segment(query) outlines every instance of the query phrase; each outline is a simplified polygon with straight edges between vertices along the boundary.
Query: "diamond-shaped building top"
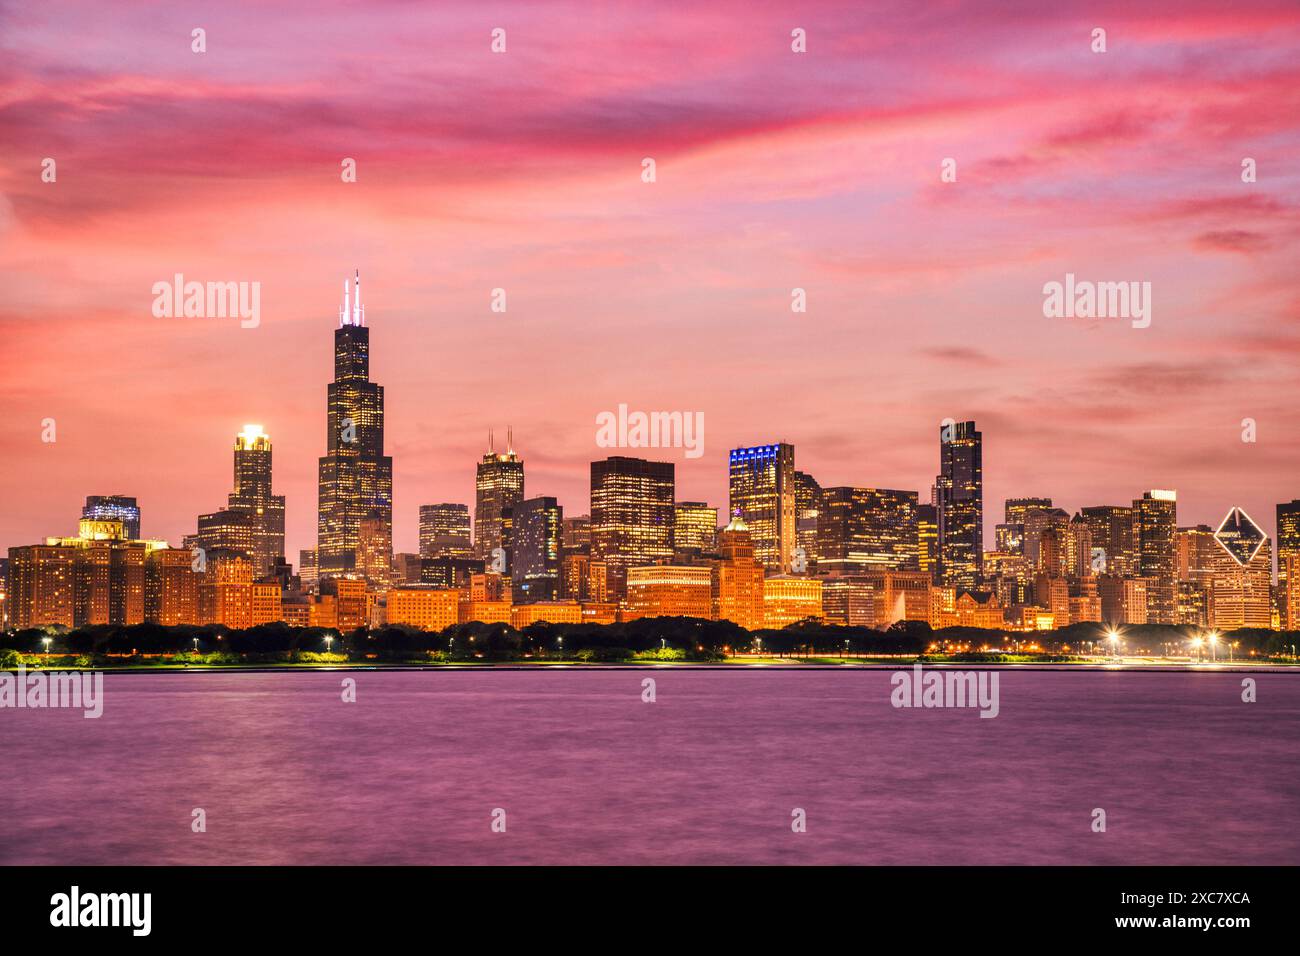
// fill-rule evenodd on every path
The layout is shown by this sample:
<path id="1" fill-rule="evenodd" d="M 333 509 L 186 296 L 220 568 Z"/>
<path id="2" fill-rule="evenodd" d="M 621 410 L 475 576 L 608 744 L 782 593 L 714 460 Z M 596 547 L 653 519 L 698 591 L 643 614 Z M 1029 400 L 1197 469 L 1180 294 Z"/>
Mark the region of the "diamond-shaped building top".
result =
<path id="1" fill-rule="evenodd" d="M 1267 539 L 1267 535 L 1240 507 L 1233 507 L 1224 518 L 1214 536 L 1216 540 L 1238 565 L 1245 567 L 1255 557 Z"/>

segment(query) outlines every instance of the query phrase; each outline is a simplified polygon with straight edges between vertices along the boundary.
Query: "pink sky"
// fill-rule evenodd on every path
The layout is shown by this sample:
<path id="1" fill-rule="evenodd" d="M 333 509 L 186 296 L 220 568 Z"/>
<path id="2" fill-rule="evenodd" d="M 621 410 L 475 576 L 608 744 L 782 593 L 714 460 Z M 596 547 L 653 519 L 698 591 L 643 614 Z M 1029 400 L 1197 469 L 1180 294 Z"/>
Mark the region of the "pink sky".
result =
<path id="1" fill-rule="evenodd" d="M 0 4 L 0 334 L 4 343 L 0 548 L 71 530 L 87 493 L 138 496 L 146 535 L 178 541 L 231 490 L 231 441 L 244 422 L 260 422 L 274 439 L 277 491 L 287 495 L 289 554 L 315 543 L 317 457 L 325 450 L 325 395 L 342 278 L 362 270 L 376 379 L 387 387 L 387 447 L 395 462 L 395 546 L 414 551 L 420 503 L 473 500 L 473 472 L 489 427 L 513 427 L 531 495 L 555 494 L 570 514 L 586 514 L 598 412 L 618 408 L 704 412 L 705 456 L 644 452 L 677 463 L 678 497 L 725 506 L 727 448 L 785 439 L 821 484 L 912 488 L 929 497 L 941 418 L 977 419 L 985 438 L 986 517 L 991 530 L 1006 496 L 1050 495 L 1063 507 L 1129 502 L 1150 487 L 1178 489 L 1180 523 L 1215 522 L 1239 504 L 1272 534 L 1274 505 L 1298 496 L 1300 285 L 1296 275 L 1300 182 L 1300 12 L 1293 3 L 1031 3 L 990 4 L 336 3 L 102 4 Z M 1043 318 L 1042 286 L 1070 272 L 1084 279 L 1152 282 L 1153 324 Z M 261 282 L 262 325 L 241 330 L 237 320 L 153 318 L 151 285 L 179 271 L 192 280 Z M 807 289 L 808 313 L 790 312 L 791 288 Z M 507 29 L 507 54 L 489 52 L 492 28 Z M 340 182 L 342 158 L 358 160 L 358 183 Z M 958 182 L 940 183 L 942 158 L 957 159 Z M 488 310 L 494 287 L 507 289 L 508 313 Z M 641 158 L 656 158 L 658 182 L 641 183 Z M 1258 183 L 1241 182 L 1242 157 L 1258 161 Z M 790 52 L 792 28 L 807 30 L 807 54 Z M 1107 53 L 1090 52 L 1092 28 L 1107 29 Z M 207 53 L 190 52 L 192 28 L 207 30 Z M 1244 417 L 1258 421 L 1258 442 L 1240 441 Z M 40 181 L 44 157 L 57 160 L 57 183 Z M 56 419 L 57 442 L 41 442 L 42 419 Z"/>

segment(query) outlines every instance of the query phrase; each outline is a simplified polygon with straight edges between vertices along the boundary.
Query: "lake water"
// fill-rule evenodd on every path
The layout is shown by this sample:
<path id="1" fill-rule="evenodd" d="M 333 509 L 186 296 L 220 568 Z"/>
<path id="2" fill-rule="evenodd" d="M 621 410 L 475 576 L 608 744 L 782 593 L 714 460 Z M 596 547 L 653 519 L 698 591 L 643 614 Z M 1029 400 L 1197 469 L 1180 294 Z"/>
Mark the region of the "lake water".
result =
<path id="1" fill-rule="evenodd" d="M 981 720 L 976 710 L 903 710 L 890 706 L 890 671 L 861 669 L 591 669 L 558 670 L 108 674 L 103 718 L 90 720 L 68 710 L 1 710 L 0 728 L 6 778 L 0 792 L 0 862 L 47 864 L 676 864 L 1064 864 L 1300 864 L 1300 675 L 1258 673 L 1258 703 L 1241 702 L 1241 674 L 1002 670 L 999 717 Z M 345 676 L 357 679 L 356 703 L 340 700 Z M 1107 811 L 1107 833 L 1091 832 L 1094 807 Z M 791 832 L 792 809 L 806 811 L 807 833 Z M 657 702 L 642 703 L 642 681 L 656 679 Z M 191 832 L 192 809 L 206 811 L 206 833 Z M 506 833 L 490 830 L 495 808 L 506 810 Z"/>

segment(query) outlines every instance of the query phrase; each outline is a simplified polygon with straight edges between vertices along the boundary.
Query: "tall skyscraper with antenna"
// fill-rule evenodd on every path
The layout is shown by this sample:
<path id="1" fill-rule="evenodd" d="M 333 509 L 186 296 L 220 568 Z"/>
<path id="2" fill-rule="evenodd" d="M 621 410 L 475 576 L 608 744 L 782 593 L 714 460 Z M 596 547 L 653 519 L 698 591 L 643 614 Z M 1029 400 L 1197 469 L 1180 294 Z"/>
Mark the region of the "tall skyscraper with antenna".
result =
<path id="1" fill-rule="evenodd" d="M 327 454 L 319 460 L 318 569 L 321 578 L 363 571 L 358 558 L 363 519 L 367 520 L 367 553 L 373 555 L 367 566 L 374 568 L 373 552 L 377 549 L 391 556 L 392 514 L 392 459 L 384 454 L 384 387 L 369 380 L 369 330 L 365 323 L 358 271 L 354 289 L 344 281 L 344 299 L 334 337 L 334 379 L 327 390 Z"/>
<path id="2" fill-rule="evenodd" d="M 489 431 L 487 451 L 476 467 L 476 498 L 474 522 L 474 558 L 491 561 L 493 548 L 505 548 L 504 529 L 506 512 L 524 499 L 524 462 L 513 450 L 512 431 L 508 431 L 507 452 L 495 453 L 493 432 Z"/>

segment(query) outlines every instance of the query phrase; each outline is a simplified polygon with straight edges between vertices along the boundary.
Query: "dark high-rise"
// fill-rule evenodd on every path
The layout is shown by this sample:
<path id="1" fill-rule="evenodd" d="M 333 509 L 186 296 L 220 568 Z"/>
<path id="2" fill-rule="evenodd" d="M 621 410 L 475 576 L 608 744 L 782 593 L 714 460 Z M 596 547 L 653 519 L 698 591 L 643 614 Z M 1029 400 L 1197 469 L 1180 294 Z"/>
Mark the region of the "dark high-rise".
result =
<path id="1" fill-rule="evenodd" d="M 140 510 L 135 497 L 116 495 L 93 495 L 87 497 L 81 514 L 82 518 L 97 520 L 119 520 L 123 522 L 125 537 L 130 540 L 140 540 Z"/>
<path id="2" fill-rule="evenodd" d="M 369 380 L 369 332 L 361 303 L 358 273 L 354 303 L 346 280 L 344 286 L 344 301 L 334 339 L 335 376 L 327 391 L 327 454 L 319 460 L 318 569 L 321 578 L 357 572 L 362 519 L 379 519 L 386 542 L 379 547 L 391 553 L 392 513 L 392 459 L 384 455 L 384 387 Z"/>
<path id="3" fill-rule="evenodd" d="M 519 604 L 553 600 L 558 598 L 560 587 L 563 512 L 555 497 L 537 497 L 519 502 L 511 508 L 510 535 L 509 539 L 510 571 L 514 602 Z"/>
<path id="4" fill-rule="evenodd" d="M 617 456 L 591 463 L 590 521 L 592 558 L 605 561 L 609 591 L 621 597 L 626 591 L 626 569 L 631 566 L 665 563 L 672 559 L 675 521 L 675 467 L 673 463 Z"/>
<path id="5" fill-rule="evenodd" d="M 940 568 L 939 578 L 946 585 L 970 589 L 977 587 L 982 577 L 983 543 L 982 434 L 976 429 L 974 421 L 946 422 L 940 427 L 940 472 L 936 479 L 936 498 Z"/>

